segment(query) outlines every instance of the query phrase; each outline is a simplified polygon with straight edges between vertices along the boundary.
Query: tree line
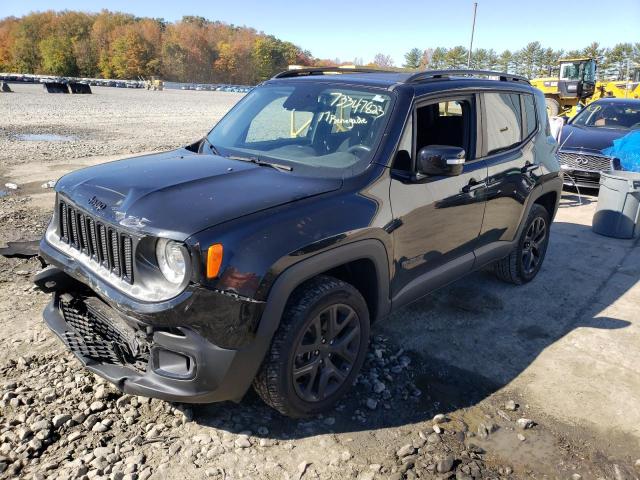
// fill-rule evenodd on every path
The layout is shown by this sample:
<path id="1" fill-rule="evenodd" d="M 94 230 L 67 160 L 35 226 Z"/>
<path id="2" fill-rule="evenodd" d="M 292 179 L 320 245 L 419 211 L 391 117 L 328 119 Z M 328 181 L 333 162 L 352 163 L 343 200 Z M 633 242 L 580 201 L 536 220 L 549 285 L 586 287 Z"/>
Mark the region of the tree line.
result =
<path id="1" fill-rule="evenodd" d="M 162 19 L 142 18 L 128 14 L 104 10 L 96 14 L 71 11 L 56 12 L 52 11 L 32 13 L 19 18 L 10 17 L 0 20 L 0 71 L 83 77 L 96 77 L 122 79 L 157 76 L 165 80 L 183 82 L 253 84 L 268 78 L 279 71 L 286 70 L 289 64 L 311 65 L 314 61 L 310 53 L 291 43 L 252 29 L 194 16 L 186 16 L 176 22 L 168 22 Z"/>
<path id="2" fill-rule="evenodd" d="M 620 43 L 610 48 L 602 47 L 597 41 L 582 49 L 565 51 L 545 48 L 538 41 L 527 44 L 524 48 L 515 51 L 505 50 L 499 53 L 492 49 L 476 49 L 472 51 L 470 66 L 473 69 L 496 70 L 523 75 L 529 78 L 558 75 L 558 60 L 562 58 L 588 57 L 595 58 L 598 66 L 597 71 L 598 79 L 621 80 L 626 78 L 628 60 L 632 69 L 640 65 L 640 43 Z M 404 69 L 452 69 L 466 68 L 468 60 L 468 49 L 462 46 L 457 46 L 449 49 L 441 47 L 424 49 L 414 48 L 405 53 Z M 374 64 L 388 68 L 394 65 L 389 56 L 378 54 L 374 60 Z"/>
<path id="3" fill-rule="evenodd" d="M 319 59 L 296 45 L 248 27 L 232 25 L 195 16 L 186 16 L 175 22 L 104 10 L 99 13 L 88 13 L 73 11 L 31 13 L 20 18 L 10 17 L 0 20 L 0 71 L 68 76 L 126 79 L 156 76 L 168 81 L 210 83 L 256 84 L 293 64 L 328 66 L 350 64 L 363 65 L 362 57 L 343 63 L 338 59 Z M 625 79 L 628 59 L 632 65 L 640 65 L 640 43 L 620 43 L 610 48 L 603 47 L 596 42 L 580 50 L 565 51 L 544 47 L 538 42 L 532 42 L 518 51 L 505 50 L 499 53 L 492 49 L 474 49 L 471 56 L 471 68 L 504 71 L 531 77 L 558 75 L 557 59 L 568 57 L 587 56 L 598 59 L 598 79 Z M 413 48 L 406 53 L 402 70 L 466 68 L 468 51 L 464 46 L 450 48 Z M 394 69 L 392 56 L 378 53 L 368 65 Z"/>

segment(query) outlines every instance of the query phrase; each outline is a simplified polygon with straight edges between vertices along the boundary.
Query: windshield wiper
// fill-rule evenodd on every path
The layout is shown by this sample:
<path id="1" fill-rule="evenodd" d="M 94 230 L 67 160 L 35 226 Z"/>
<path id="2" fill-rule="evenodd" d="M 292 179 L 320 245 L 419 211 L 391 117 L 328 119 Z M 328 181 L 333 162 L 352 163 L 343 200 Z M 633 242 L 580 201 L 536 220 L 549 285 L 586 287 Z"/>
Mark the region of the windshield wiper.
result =
<path id="1" fill-rule="evenodd" d="M 263 161 L 255 157 L 249 157 L 233 155 L 230 155 L 226 158 L 252 163 L 259 166 L 267 166 L 275 169 L 282 172 L 290 172 L 294 169 L 287 165 Z"/>

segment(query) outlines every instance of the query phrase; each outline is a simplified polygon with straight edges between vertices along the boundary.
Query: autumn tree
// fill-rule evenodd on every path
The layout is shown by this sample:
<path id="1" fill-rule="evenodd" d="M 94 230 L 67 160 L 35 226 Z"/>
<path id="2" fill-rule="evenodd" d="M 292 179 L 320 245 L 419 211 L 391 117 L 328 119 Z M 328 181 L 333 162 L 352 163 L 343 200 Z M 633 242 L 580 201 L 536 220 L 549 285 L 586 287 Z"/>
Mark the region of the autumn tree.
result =
<path id="1" fill-rule="evenodd" d="M 72 42 L 69 37 L 54 35 L 46 38 L 39 43 L 39 51 L 41 59 L 41 65 L 40 69 L 42 73 L 61 76 L 75 76 L 78 72 L 75 55 L 73 51 Z"/>

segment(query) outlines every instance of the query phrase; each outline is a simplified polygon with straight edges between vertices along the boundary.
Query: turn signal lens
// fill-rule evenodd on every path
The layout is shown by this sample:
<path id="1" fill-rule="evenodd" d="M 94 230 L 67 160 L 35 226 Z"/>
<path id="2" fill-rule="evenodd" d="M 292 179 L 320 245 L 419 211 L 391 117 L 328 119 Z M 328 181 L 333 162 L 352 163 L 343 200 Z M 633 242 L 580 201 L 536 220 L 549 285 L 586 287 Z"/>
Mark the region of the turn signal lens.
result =
<path id="1" fill-rule="evenodd" d="M 220 267 L 222 262 L 223 254 L 223 248 L 222 244 L 215 244 L 209 247 L 207 257 L 207 278 L 211 279 L 217 277 L 219 272 Z"/>

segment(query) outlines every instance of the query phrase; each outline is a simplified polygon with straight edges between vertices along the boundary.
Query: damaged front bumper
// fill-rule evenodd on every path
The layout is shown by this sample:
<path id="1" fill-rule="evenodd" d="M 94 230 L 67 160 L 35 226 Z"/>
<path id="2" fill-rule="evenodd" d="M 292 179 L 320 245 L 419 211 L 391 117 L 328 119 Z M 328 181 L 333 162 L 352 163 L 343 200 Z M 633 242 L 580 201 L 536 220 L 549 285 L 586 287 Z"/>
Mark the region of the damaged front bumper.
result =
<path id="1" fill-rule="evenodd" d="M 204 403 L 229 400 L 239 401 L 247 391 L 262 361 L 266 344 L 271 338 L 255 337 L 255 329 L 260 319 L 263 303 L 194 286 L 171 301 L 153 304 L 141 304 L 122 295 L 97 279 L 91 277 L 69 258 L 43 241 L 41 245 L 41 256 L 51 265 L 36 276 L 34 281 L 39 288 L 54 295 L 43 314 L 46 324 L 88 369 L 109 381 L 126 393 L 179 402 Z"/>
<path id="2" fill-rule="evenodd" d="M 169 401 L 201 403 L 225 400 L 239 400 L 237 389 L 233 388 L 234 377 L 231 373 L 231 367 L 239 352 L 216 347 L 188 328 L 178 328 L 175 332 L 154 331 L 148 340 L 148 350 L 133 359 L 133 363 L 126 363 L 127 359 L 121 352 L 127 349 L 124 343 L 117 343 L 112 336 L 99 337 L 105 333 L 94 330 L 93 335 L 83 332 L 65 318 L 64 310 L 64 295 L 56 292 L 42 314 L 46 323 L 87 369 L 110 381 L 125 393 L 158 398 Z M 96 323 L 90 314 L 83 312 L 88 326 Z M 146 358 L 147 364 L 139 362 Z"/>

